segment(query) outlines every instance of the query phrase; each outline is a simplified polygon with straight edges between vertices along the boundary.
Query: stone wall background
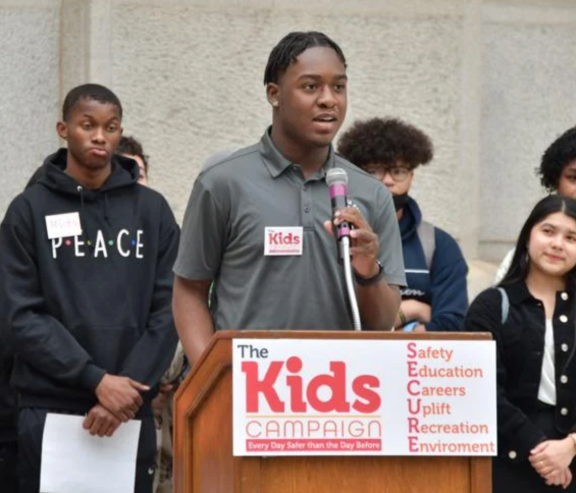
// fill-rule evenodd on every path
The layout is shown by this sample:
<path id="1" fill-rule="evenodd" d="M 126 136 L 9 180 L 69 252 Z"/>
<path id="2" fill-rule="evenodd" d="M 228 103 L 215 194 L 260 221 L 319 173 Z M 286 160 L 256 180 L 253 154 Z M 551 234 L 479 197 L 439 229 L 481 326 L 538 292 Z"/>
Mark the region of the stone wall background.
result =
<path id="1" fill-rule="evenodd" d="M 0 163 L 4 186 L 0 192 L 1 213 L 45 156 L 60 144 L 54 131 L 63 98 L 70 88 L 89 81 L 108 85 L 118 94 L 125 108 L 124 132 L 141 140 L 151 158 L 151 185 L 166 195 L 180 221 L 194 180 L 204 160 L 216 151 L 247 146 L 259 138 L 271 119 L 261 78 L 270 49 L 290 30 L 322 30 L 339 42 L 349 62 L 349 113 L 344 129 L 356 119 L 377 116 L 398 116 L 422 128 L 434 141 L 436 152 L 432 165 L 417 170 L 413 192 L 428 219 L 453 234 L 460 243 L 483 287 L 493 272 L 483 261 L 498 261 L 511 246 L 521 224 L 534 203 L 544 194 L 533 171 L 548 144 L 576 121 L 575 81 L 576 65 L 576 0 L 355 0 L 294 0 L 290 3 L 273 0 L 49 0 L 0 0 L 0 132 L 4 159 Z"/>

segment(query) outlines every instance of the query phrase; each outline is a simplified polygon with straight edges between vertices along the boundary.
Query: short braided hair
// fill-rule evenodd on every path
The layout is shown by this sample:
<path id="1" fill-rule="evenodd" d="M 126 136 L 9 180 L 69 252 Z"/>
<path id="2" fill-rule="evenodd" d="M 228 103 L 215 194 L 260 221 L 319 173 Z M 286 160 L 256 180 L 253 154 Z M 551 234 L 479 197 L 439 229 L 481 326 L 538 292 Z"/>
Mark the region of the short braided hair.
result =
<path id="1" fill-rule="evenodd" d="M 269 56 L 264 75 L 264 85 L 271 83 L 278 83 L 280 78 L 291 64 L 295 62 L 298 56 L 306 50 L 315 47 L 327 47 L 333 49 L 342 62 L 346 67 L 346 61 L 344 55 L 339 45 L 322 32 L 310 31 L 308 32 L 292 32 L 288 34 L 274 47 Z"/>

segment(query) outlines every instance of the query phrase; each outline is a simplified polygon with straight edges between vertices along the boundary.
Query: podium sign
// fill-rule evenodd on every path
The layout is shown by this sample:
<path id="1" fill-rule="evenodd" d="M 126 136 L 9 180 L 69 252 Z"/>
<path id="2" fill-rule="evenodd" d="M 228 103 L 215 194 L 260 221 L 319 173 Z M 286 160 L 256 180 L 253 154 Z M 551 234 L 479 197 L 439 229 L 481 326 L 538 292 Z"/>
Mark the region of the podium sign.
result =
<path id="1" fill-rule="evenodd" d="M 404 456 L 496 456 L 496 366 L 495 345 L 494 341 L 419 340 L 233 339 L 233 451 L 235 456 L 355 455 Z"/>

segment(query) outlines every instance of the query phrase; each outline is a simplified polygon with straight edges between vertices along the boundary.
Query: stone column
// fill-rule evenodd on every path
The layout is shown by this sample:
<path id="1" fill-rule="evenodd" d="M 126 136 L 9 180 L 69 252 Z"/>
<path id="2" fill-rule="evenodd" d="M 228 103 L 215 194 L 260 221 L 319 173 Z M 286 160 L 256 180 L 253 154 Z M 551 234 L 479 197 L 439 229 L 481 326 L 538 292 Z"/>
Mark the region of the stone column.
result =
<path id="1" fill-rule="evenodd" d="M 61 100 L 72 87 L 89 82 L 98 83 L 107 86 L 112 86 L 112 70 L 113 54 L 111 49 L 113 32 L 112 25 L 112 0 L 62 0 L 61 15 L 61 69 L 60 74 Z"/>

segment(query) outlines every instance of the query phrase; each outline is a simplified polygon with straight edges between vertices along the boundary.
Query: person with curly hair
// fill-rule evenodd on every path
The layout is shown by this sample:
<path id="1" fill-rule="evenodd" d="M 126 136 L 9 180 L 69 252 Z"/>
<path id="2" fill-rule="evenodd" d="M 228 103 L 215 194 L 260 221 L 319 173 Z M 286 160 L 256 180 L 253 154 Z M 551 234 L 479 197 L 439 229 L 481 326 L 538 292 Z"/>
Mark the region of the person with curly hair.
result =
<path id="1" fill-rule="evenodd" d="M 540 165 L 536 172 L 540 179 L 541 184 L 548 192 L 552 194 L 556 193 L 560 195 L 576 199 L 576 126 L 568 129 L 549 146 L 543 154 Z M 494 283 L 497 284 L 504 278 L 510 267 L 515 250 L 513 248 L 504 258 L 495 276 Z"/>
<path id="2" fill-rule="evenodd" d="M 550 193 L 556 192 L 561 195 L 573 198 L 576 198 L 576 125 L 566 131 L 551 144 L 543 154 L 540 166 L 537 172 L 540 178 L 542 186 Z"/>
<path id="3" fill-rule="evenodd" d="M 468 269 L 464 258 L 454 238 L 444 231 L 424 221 L 418 204 L 409 194 L 416 167 L 430 163 L 433 157 L 433 145 L 428 136 L 414 126 L 395 118 L 374 118 L 364 121 L 357 121 L 339 140 L 338 153 L 382 182 L 392 193 L 401 233 L 407 287 L 402 290 L 402 301 L 395 323 L 396 329 L 407 331 L 455 331 L 460 329 L 468 304 L 466 277 Z"/>

